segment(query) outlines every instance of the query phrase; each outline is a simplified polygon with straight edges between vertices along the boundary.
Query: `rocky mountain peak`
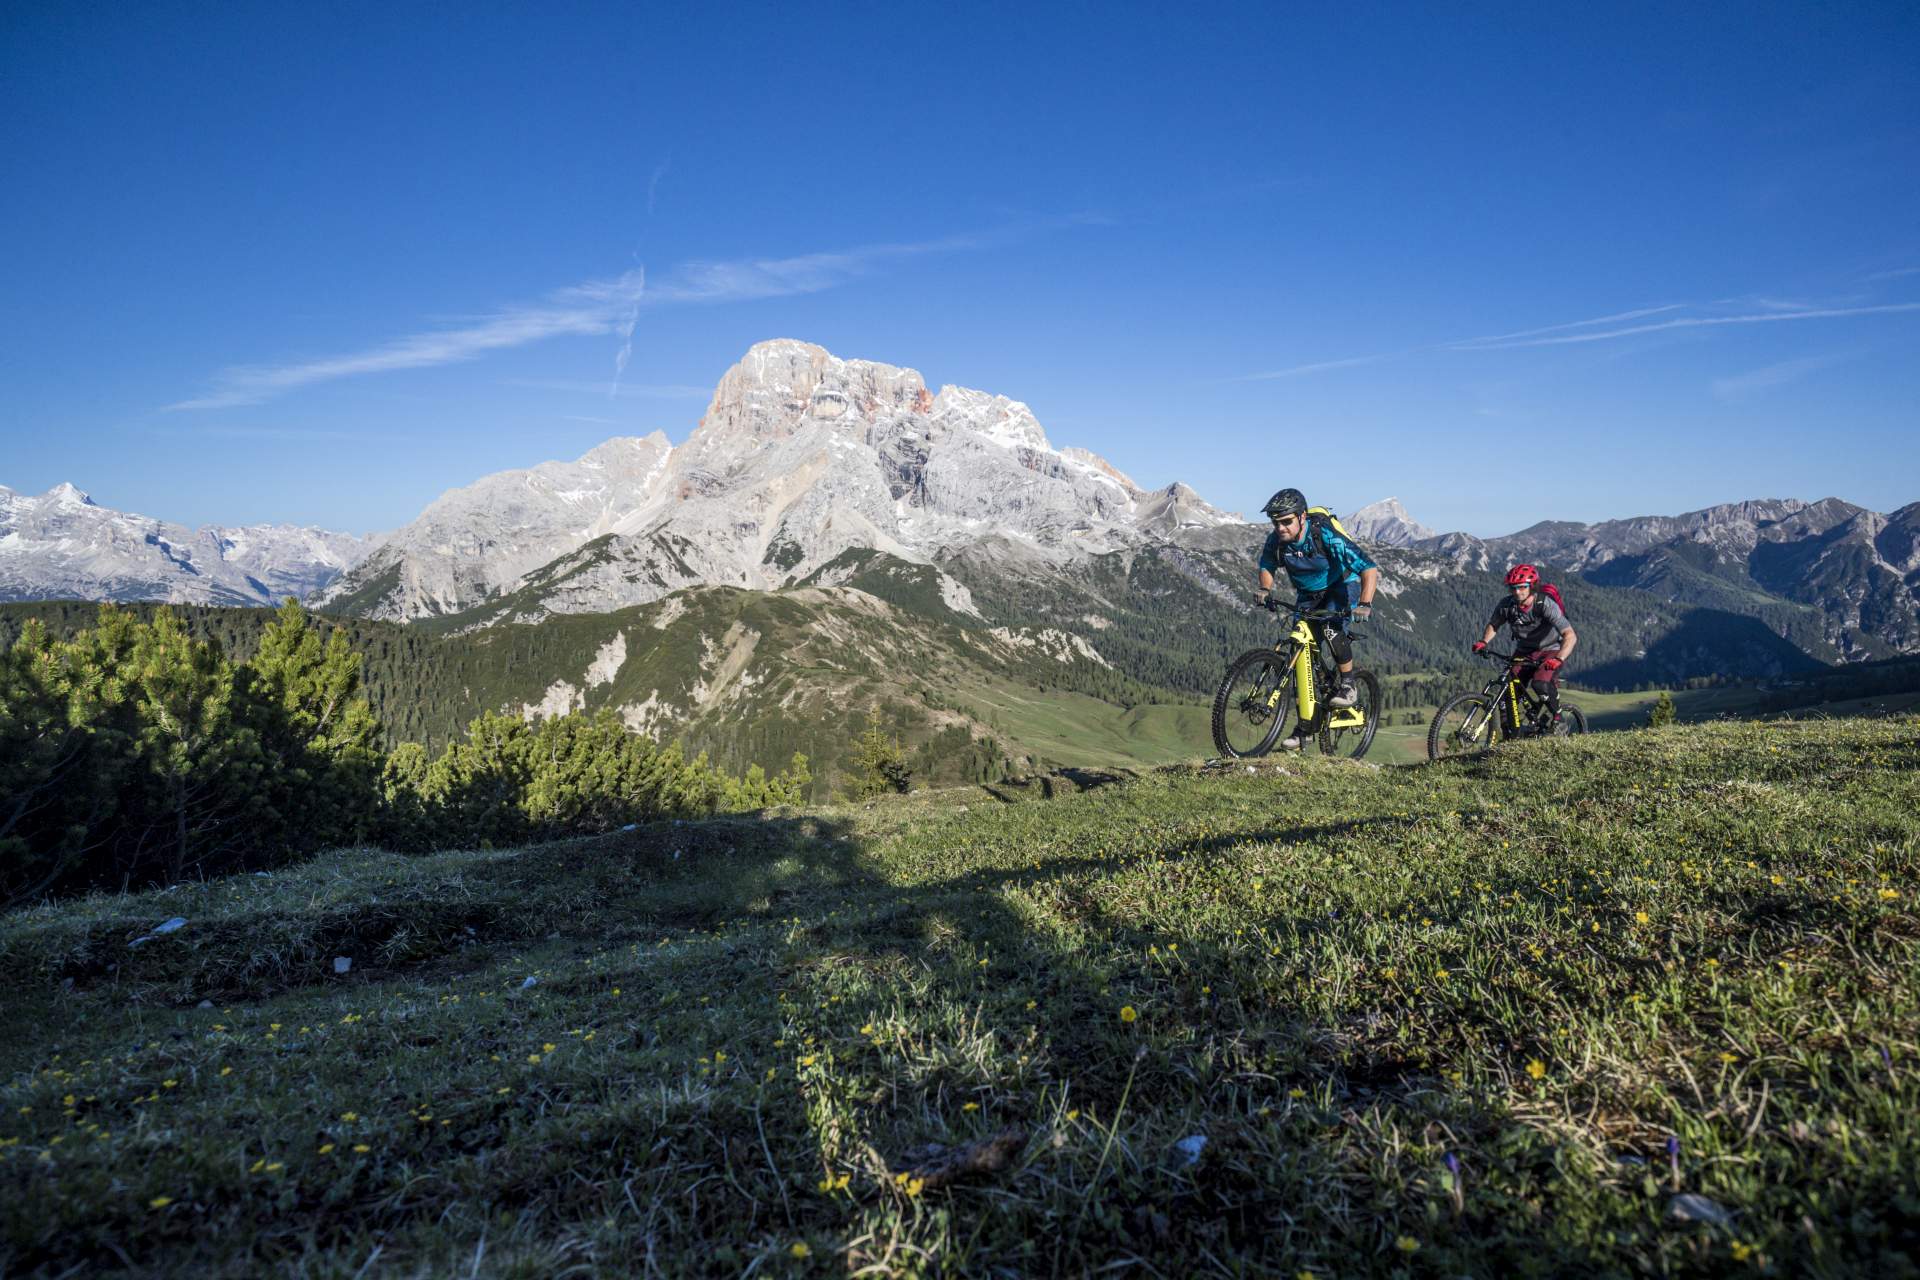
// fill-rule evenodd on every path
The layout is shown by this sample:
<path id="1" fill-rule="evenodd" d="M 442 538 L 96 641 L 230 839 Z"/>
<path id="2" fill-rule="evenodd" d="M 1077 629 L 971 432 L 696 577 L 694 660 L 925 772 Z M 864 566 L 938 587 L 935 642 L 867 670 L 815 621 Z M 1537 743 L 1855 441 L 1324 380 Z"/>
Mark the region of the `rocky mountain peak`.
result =
<path id="1" fill-rule="evenodd" d="M 836 356 L 816 344 L 779 338 L 755 344 L 722 375 L 701 422 L 683 444 L 668 451 L 664 437 L 609 442 L 580 460 L 492 476 L 446 494 L 338 586 L 331 598 L 350 610 L 395 619 L 461 611 L 519 593 L 540 599 L 523 617 L 551 611 L 582 612 L 642 603 L 696 582 L 770 588 L 800 579 L 852 548 L 868 548 L 926 564 L 993 537 L 1049 564 L 1238 523 L 1180 484 L 1152 494 L 1088 449 L 1055 449 L 1028 404 L 1007 396 L 947 384 L 933 394 L 915 369 Z"/>
<path id="2" fill-rule="evenodd" d="M 1388 545 L 1405 546 L 1436 536 L 1435 531 L 1413 520 L 1397 497 L 1389 497 L 1358 509 L 1343 522 L 1355 536 Z"/>
<path id="3" fill-rule="evenodd" d="M 700 451 L 790 438 L 810 424 L 852 428 L 877 415 L 893 416 L 931 409 L 924 381 L 916 371 L 862 360 L 842 360 L 819 346 L 788 338 L 756 343 L 720 380 L 706 414 L 688 443 Z"/>
<path id="4" fill-rule="evenodd" d="M 81 506 L 96 507 L 97 505 L 89 495 L 72 484 L 63 482 L 43 494 L 41 499 L 63 506 Z"/>

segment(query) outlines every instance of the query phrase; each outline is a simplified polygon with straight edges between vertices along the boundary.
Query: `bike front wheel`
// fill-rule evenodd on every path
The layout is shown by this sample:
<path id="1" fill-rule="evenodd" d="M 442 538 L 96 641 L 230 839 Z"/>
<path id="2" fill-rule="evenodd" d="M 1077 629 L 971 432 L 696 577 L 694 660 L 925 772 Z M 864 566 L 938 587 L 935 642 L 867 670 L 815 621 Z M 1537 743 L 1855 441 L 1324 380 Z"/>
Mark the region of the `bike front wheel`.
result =
<path id="1" fill-rule="evenodd" d="M 1559 715 L 1552 727 L 1552 736 L 1561 737 L 1585 734 L 1587 730 L 1587 723 L 1583 712 L 1577 707 L 1563 703 L 1559 710 Z"/>
<path id="2" fill-rule="evenodd" d="M 1211 726 L 1214 744 L 1221 756 L 1231 758 L 1257 757 L 1269 752 L 1293 710 L 1292 671 L 1282 655 L 1273 650 L 1253 650 L 1232 662 L 1216 693 L 1212 707 Z"/>
<path id="3" fill-rule="evenodd" d="M 1487 750 L 1493 745 L 1496 735 L 1497 709 L 1481 694 L 1461 694 L 1442 704 L 1430 724 L 1427 743 L 1429 760 Z"/>
<path id="4" fill-rule="evenodd" d="M 1320 718 L 1327 724 L 1357 710 L 1363 718 L 1360 725 L 1322 728 L 1318 735 L 1318 744 L 1322 755 L 1343 754 L 1356 759 L 1364 756 L 1369 749 L 1376 733 L 1382 700 L 1380 685 L 1376 676 L 1369 671 L 1357 669 L 1350 673 L 1358 695 L 1353 709 L 1338 711 L 1331 710 Z"/>

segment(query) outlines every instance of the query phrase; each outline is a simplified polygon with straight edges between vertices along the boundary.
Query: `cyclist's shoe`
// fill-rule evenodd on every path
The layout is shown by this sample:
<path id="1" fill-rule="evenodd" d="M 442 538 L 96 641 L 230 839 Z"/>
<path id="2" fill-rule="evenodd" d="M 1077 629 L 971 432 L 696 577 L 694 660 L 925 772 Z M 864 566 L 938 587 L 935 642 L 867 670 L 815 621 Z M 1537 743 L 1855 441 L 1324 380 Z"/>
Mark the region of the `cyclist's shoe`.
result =
<path id="1" fill-rule="evenodd" d="M 1329 706 L 1335 709 L 1343 709 L 1350 708 L 1355 705 L 1358 699 L 1358 692 L 1354 683 L 1351 679 L 1343 679 L 1329 699 Z"/>
<path id="2" fill-rule="evenodd" d="M 1302 749 L 1306 735 L 1297 729 L 1292 735 L 1280 740 L 1277 745 L 1284 750 L 1297 751 Z"/>

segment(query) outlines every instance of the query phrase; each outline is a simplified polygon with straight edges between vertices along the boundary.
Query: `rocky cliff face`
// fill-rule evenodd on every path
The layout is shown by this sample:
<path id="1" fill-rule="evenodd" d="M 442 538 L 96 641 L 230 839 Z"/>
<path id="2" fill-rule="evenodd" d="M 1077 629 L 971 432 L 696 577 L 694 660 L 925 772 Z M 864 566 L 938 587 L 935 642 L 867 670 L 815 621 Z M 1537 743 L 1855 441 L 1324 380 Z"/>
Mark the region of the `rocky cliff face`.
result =
<path id="1" fill-rule="evenodd" d="M 685 443 L 669 450 L 663 437 L 610 442 L 578 462 L 495 476 L 446 495 L 328 595 L 334 605 L 376 617 L 406 618 L 463 611 L 512 597 L 513 616 L 601 611 L 644 602 L 695 582 L 768 588 L 800 580 L 851 548 L 872 548 L 919 564 L 992 536 L 1007 540 L 1024 555 L 1049 564 L 1240 522 L 1180 484 L 1148 492 L 1098 456 L 1081 449 L 1054 449 L 1026 404 L 954 385 L 931 391 L 916 371 L 870 361 L 841 359 L 813 344 L 779 339 L 755 345 L 722 379 L 700 424 Z M 608 478 L 615 447 L 646 450 L 623 468 L 631 482 L 592 487 L 579 475 L 597 457 Z"/>
<path id="2" fill-rule="evenodd" d="M 64 484 L 35 497 L 0 486 L 0 601 L 75 599 L 233 605 L 275 604 L 289 595 L 306 599 L 370 553 L 377 540 L 318 529 L 282 525 L 210 526 L 195 529 L 101 506 L 71 484 Z"/>

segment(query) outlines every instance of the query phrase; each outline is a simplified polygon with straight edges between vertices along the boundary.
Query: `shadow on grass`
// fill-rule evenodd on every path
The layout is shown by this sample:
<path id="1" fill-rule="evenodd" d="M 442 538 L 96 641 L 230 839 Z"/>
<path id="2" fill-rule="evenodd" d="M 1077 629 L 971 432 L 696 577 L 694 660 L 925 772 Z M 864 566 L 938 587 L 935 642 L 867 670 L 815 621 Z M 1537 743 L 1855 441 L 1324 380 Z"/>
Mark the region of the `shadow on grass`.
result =
<path id="1" fill-rule="evenodd" d="M 936 1269 L 1074 1274 L 1122 1264 L 1167 1274 L 1338 1264 L 1388 1271 L 1395 1234 L 1412 1230 L 1434 1242 L 1424 1258 L 1481 1274 L 1600 1273 L 1622 1259 L 1535 1212 L 1562 1189 L 1562 1148 L 1488 1099 L 1450 1088 L 1414 1051 L 1377 1027 L 1396 1011 L 1357 1008 L 1355 1025 L 1329 1025 L 1282 1003 L 1253 974 L 1174 981 L 1178 1018 L 1118 1022 L 1146 946 L 1159 937 L 1152 915 L 1103 898 L 1089 882 L 1143 868 L 1207 875 L 1235 847 L 1389 839 L 1417 821 L 1381 815 L 1304 825 L 1282 822 L 1170 843 L 1147 840 L 1117 856 L 1067 856 L 1036 866 L 981 867 L 911 884 L 840 818 L 778 814 L 675 823 L 515 851 L 403 859 L 364 854 L 363 881 L 339 890 L 352 865 L 319 863 L 222 911 L 208 897 L 202 921 L 150 945 L 128 949 L 129 931 L 150 928 L 157 910 L 111 916 L 0 923 L 0 956 L 39 957 L 38 975 L 193 997 L 253 998 L 289 987 L 413 983 L 550 937 L 677 947 L 713 959 L 732 984 L 714 995 L 776 997 L 831 1040 L 830 1017 L 852 966 L 895 995 L 928 1058 L 909 1090 L 874 1090 L 840 1100 L 858 1122 L 853 1140 L 889 1160 L 927 1141 L 956 1142 L 970 1133 L 960 1101 L 979 1088 L 973 1051 L 1036 1054 L 1034 1087 L 998 1090 L 994 1123 L 1049 1135 L 1070 1107 L 1119 1151 L 1089 1171 L 1084 1145 L 1055 1154 L 1035 1138 L 1020 1169 L 991 1185 L 940 1194 L 935 1212 L 951 1216 Z M 805 1091 L 699 1090 L 663 1079 L 630 1096 L 561 1106 L 537 1150 L 473 1149 L 429 1177 L 415 1172 L 406 1197 L 370 1186 L 357 1194 L 352 1230 L 398 1228 L 483 1194 L 493 1206 L 537 1206 L 566 1230 L 604 1214 L 607 1188 L 640 1185 L 651 1251 L 656 1231 L 680 1249 L 713 1249 L 805 1224 L 831 1235 L 855 1209 L 807 1201 L 792 1162 L 843 1120 Z M 1411 1128 L 1440 1126 L 1451 1146 L 1535 1189 L 1530 1199 L 1487 1189 L 1460 1215 L 1432 1221 L 1413 1157 L 1366 1147 L 1383 1114 Z M 1248 922 L 1300 944 L 1358 927 L 1332 903 L 1327 912 L 1249 915 Z M 1258 1110 L 1297 1081 L 1315 1093 L 1283 1126 Z M 310 1225 L 320 1239 L 336 1238 L 313 1206 L 284 1210 L 275 1230 Z M 1210 1138 L 1205 1156 L 1189 1166 L 1168 1145 L 1198 1127 Z M 353 944 L 370 956 L 344 978 L 329 972 L 330 949 Z M 1026 909 L 1031 895 L 1050 895 L 1056 927 L 1040 928 Z M 1471 777 L 1512 767 L 1492 758 L 1458 765 Z M 741 1270 L 747 1258 L 708 1253 L 710 1270 Z M 1533 888 L 1515 874 L 1496 880 L 1500 893 Z M 676 1150 L 649 1144 L 673 1120 Z M 26 1267 L 72 1259 L 26 1254 Z M 1047 1033 L 1022 1040 L 1023 1016 Z M 744 943 L 741 923 L 767 931 Z M 1782 907 L 1755 903 L 1757 921 Z"/>

